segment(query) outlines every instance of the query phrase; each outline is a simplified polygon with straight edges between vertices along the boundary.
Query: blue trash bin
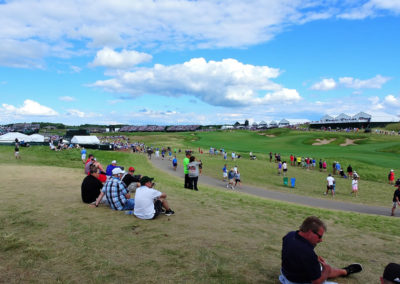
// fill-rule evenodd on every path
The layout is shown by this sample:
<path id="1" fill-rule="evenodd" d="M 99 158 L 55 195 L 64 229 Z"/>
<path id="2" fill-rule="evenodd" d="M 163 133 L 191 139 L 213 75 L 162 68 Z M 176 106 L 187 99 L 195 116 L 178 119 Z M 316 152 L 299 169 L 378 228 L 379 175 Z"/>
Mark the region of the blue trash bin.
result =
<path id="1" fill-rule="evenodd" d="M 296 178 L 291 178 L 291 187 L 294 188 L 295 186 L 295 184 Z"/>

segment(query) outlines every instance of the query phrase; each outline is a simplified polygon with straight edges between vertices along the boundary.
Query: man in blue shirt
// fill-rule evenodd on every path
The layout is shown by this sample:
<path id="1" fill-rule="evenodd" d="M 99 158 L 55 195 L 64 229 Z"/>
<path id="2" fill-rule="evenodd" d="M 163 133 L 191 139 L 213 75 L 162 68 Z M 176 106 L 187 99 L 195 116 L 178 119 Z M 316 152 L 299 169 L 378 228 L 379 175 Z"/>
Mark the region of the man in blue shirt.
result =
<path id="1" fill-rule="evenodd" d="M 130 195 L 128 190 L 124 184 L 121 180 L 122 176 L 125 172 L 118 167 L 112 170 L 112 176 L 104 185 L 102 189 L 101 193 L 97 199 L 95 204 L 96 208 L 105 194 L 107 200 L 110 205 L 111 209 L 116 210 L 133 210 L 135 203 L 134 199 L 130 199 Z"/>
<path id="2" fill-rule="evenodd" d="M 342 269 L 335 268 L 328 265 L 322 257 L 316 255 L 314 251 L 315 246 L 322 241 L 322 237 L 326 231 L 326 226 L 319 218 L 312 216 L 305 219 L 299 230 L 290 232 L 283 238 L 282 247 L 282 263 L 281 274 L 279 277 L 280 282 L 285 284 L 308 283 L 317 284 L 322 283 L 329 278 L 335 278 L 341 276 L 345 276 L 362 271 L 362 265 L 355 263 L 350 265 Z"/>

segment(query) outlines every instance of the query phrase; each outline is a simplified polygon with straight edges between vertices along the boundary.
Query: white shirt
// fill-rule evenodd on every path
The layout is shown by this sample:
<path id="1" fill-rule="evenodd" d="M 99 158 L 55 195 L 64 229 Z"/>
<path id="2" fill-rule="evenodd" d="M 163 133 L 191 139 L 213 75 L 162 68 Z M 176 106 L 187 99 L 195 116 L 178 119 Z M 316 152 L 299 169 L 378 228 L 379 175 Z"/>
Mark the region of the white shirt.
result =
<path id="1" fill-rule="evenodd" d="M 134 215 L 139 218 L 142 219 L 151 219 L 153 218 L 155 213 L 154 204 L 154 200 L 161 196 L 161 192 L 152 188 L 148 188 L 147 186 L 142 186 L 136 189 L 135 197 L 135 200 Z"/>
<path id="2" fill-rule="evenodd" d="M 333 185 L 334 181 L 334 178 L 332 176 L 328 176 L 327 179 L 328 184 L 329 186 Z"/>

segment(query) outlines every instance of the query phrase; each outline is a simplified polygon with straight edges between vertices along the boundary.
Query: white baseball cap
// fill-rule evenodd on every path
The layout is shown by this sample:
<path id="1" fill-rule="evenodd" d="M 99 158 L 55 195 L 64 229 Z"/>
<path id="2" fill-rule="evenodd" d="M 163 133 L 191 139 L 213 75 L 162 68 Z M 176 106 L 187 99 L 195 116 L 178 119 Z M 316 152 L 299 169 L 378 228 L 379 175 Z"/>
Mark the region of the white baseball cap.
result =
<path id="1" fill-rule="evenodd" d="M 112 171 L 112 174 L 115 175 L 119 174 L 123 174 L 126 172 L 121 169 L 122 168 L 116 167 L 118 168 L 114 168 Z"/>

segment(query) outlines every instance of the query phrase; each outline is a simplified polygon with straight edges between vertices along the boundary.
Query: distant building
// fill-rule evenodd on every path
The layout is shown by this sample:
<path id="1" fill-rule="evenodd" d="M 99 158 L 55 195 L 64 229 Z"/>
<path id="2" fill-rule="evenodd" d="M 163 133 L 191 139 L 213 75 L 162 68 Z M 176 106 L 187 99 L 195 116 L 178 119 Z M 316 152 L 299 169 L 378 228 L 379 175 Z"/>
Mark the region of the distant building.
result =
<path id="1" fill-rule="evenodd" d="M 278 127 L 278 123 L 275 121 L 271 121 L 269 124 L 269 128 L 274 128 Z"/>
<path id="2" fill-rule="evenodd" d="M 278 126 L 281 127 L 286 127 L 290 125 L 290 122 L 288 120 L 284 119 L 283 119 L 279 122 Z"/>

